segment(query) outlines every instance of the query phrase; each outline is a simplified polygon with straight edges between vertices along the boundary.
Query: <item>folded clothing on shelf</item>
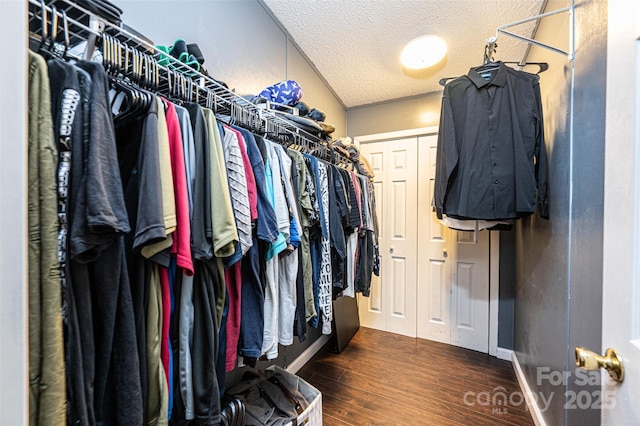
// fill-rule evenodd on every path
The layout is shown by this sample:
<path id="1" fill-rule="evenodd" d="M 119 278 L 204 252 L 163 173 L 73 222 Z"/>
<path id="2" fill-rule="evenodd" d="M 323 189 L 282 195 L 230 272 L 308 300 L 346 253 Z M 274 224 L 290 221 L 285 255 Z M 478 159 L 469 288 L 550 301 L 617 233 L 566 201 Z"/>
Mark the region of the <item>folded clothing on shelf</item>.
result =
<path id="1" fill-rule="evenodd" d="M 300 85 L 295 80 L 287 80 L 271 85 L 264 89 L 257 95 L 251 98 L 252 102 L 257 103 L 261 103 L 268 101 L 274 104 L 273 110 L 281 114 L 280 116 L 288 120 L 301 129 L 313 134 L 319 134 L 325 138 L 336 130 L 334 125 L 324 122 L 326 115 L 323 111 L 311 107 L 301 100 L 303 91 Z M 293 108 L 298 111 L 293 113 L 291 112 Z"/>
<path id="2" fill-rule="evenodd" d="M 199 73 L 211 78 L 223 87 L 228 88 L 226 83 L 211 77 L 203 66 L 205 59 L 201 50 L 196 42 L 188 44 L 184 39 L 178 38 L 172 46 L 161 45 L 157 45 L 156 49 L 162 52 L 155 55 L 156 59 L 160 65 L 169 67 L 174 69 L 178 68 L 176 61 L 193 69 L 193 71 L 186 71 L 182 70 L 187 76 L 194 76 Z"/>

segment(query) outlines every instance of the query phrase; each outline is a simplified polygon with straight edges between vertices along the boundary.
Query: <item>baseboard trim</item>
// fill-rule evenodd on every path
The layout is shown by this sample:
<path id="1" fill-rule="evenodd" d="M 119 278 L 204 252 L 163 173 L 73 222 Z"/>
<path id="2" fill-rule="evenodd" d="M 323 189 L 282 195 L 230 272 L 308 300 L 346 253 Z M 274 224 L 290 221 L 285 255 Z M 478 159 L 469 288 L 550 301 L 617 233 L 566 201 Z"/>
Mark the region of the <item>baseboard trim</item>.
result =
<path id="1" fill-rule="evenodd" d="M 286 365 L 286 370 L 292 374 L 296 374 L 307 362 L 311 360 L 316 353 L 320 351 L 325 344 L 330 340 L 331 336 L 329 335 L 322 335 L 303 352 L 292 362 L 287 366 Z"/>
<path id="2" fill-rule="evenodd" d="M 515 353 L 512 350 L 512 364 L 522 392 L 525 398 L 528 408 L 532 415 L 532 418 L 536 426 L 546 426 L 542 413 L 537 404 L 537 400 L 528 383 Z"/>
<path id="3" fill-rule="evenodd" d="M 513 352 L 513 350 L 499 347 L 497 349 L 496 356 L 498 359 L 505 360 L 511 362 L 512 362 Z"/>

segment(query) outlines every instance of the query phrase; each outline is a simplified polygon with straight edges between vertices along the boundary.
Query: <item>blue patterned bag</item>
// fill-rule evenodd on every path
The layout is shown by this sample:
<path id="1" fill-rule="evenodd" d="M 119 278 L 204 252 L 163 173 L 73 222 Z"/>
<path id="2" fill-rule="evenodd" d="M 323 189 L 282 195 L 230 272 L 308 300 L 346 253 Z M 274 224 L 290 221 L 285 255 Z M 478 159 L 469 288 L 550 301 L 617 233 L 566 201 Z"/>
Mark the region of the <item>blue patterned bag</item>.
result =
<path id="1" fill-rule="evenodd" d="M 266 88 L 259 93 L 255 98 L 264 98 L 272 102 L 292 106 L 296 104 L 302 97 L 302 88 L 295 80 L 287 80 L 272 85 Z"/>

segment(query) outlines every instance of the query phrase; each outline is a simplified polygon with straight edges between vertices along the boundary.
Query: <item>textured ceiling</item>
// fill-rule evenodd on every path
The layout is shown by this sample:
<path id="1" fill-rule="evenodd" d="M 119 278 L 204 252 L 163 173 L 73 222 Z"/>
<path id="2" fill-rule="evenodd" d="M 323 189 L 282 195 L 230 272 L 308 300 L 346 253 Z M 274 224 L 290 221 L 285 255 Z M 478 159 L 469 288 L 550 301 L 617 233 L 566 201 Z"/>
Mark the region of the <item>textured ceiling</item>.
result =
<path id="1" fill-rule="evenodd" d="M 539 14 L 545 0 L 288 0 L 261 0 L 333 90 L 347 108 L 415 96 L 442 90 L 438 82 L 442 77 L 453 77 L 466 73 L 470 67 L 482 64 L 485 41 L 495 34 L 498 26 Z M 448 45 L 448 56 L 433 69 L 421 73 L 404 71 L 399 59 L 401 51 L 408 41 L 426 34 L 440 35 Z M 525 53 L 528 44 L 502 34 L 498 37 L 496 58 L 505 61 L 519 61 Z M 510 28 L 510 31 L 530 37 L 534 29 L 534 21 Z"/>

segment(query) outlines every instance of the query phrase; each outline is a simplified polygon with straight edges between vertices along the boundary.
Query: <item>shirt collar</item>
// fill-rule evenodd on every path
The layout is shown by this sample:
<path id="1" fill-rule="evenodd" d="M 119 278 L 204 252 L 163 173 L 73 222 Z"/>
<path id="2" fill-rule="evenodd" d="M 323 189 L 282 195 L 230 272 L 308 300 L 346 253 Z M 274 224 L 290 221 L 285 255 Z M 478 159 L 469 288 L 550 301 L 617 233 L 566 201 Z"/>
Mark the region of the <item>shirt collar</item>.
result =
<path id="1" fill-rule="evenodd" d="M 496 73 L 492 79 L 488 81 L 480 75 L 480 74 L 477 70 L 482 67 L 474 67 L 469 70 L 468 77 L 476 86 L 477 88 L 481 88 L 485 86 L 490 84 L 502 87 L 504 87 L 506 83 L 507 71 L 508 67 L 499 61 L 499 67 Z"/>

